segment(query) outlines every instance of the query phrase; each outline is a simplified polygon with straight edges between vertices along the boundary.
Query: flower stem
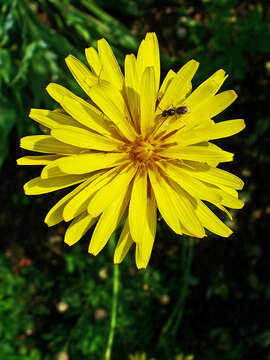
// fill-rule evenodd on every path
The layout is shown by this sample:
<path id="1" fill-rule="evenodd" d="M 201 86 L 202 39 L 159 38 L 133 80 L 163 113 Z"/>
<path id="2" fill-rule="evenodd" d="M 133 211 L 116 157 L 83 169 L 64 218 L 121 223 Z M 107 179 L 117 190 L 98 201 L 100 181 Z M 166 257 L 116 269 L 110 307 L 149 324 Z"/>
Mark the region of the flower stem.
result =
<path id="1" fill-rule="evenodd" d="M 114 263 L 113 268 L 113 293 L 112 306 L 111 317 L 110 328 L 107 346 L 105 353 L 105 360 L 111 360 L 111 355 L 114 338 L 116 324 L 117 312 L 118 299 L 119 287 L 119 265 Z M 110 240 L 110 246 L 112 243 L 113 249 L 116 241 L 112 241 L 113 239 Z"/>
<path id="2" fill-rule="evenodd" d="M 190 278 L 191 266 L 193 254 L 193 238 L 183 237 L 181 257 L 181 271 L 182 275 L 181 279 L 180 284 L 179 294 L 177 302 L 168 320 L 162 329 L 160 337 L 160 341 L 161 343 L 165 342 L 165 336 L 169 333 L 173 336 L 175 336 L 180 325 L 184 312 L 185 304 L 189 282 L 190 282 Z"/>

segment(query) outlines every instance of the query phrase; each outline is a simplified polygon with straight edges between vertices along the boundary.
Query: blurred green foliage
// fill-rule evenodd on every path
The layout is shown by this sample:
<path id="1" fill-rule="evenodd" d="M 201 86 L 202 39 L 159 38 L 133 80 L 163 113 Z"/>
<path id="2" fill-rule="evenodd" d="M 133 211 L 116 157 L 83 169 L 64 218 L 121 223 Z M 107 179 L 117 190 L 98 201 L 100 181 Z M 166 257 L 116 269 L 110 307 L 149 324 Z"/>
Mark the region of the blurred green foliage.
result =
<path id="1" fill-rule="evenodd" d="M 235 168 L 228 169 L 242 176 L 247 184 L 242 195 L 247 204 L 242 212 L 234 212 L 234 222 L 230 223 L 236 234 L 227 240 L 211 236 L 194 245 L 193 263 L 185 251 L 185 243 L 160 223 L 150 266 L 146 271 L 137 271 L 130 256 L 120 267 L 120 284 L 116 330 L 111 360 L 126 359 L 133 355 L 159 360 L 191 359 L 193 353 L 196 360 L 240 360 L 269 359 L 270 329 L 269 306 L 270 293 L 269 276 L 269 187 L 266 176 L 270 161 L 270 122 L 268 100 L 270 93 L 270 11 L 266 1 L 214 0 L 137 1 L 133 0 L 120 0 L 116 3 L 103 0 L 35 0 L 0 0 L 0 162 L 3 166 L 0 187 L 0 216 L 1 238 L 0 273 L 0 360 L 24 360 L 103 359 L 109 332 L 113 279 L 112 255 L 108 251 L 95 258 L 87 254 L 88 235 L 76 246 L 69 248 L 62 242 L 65 226 L 61 224 L 54 229 L 47 229 L 42 223 L 45 213 L 61 194 L 28 199 L 22 192 L 22 186 L 36 170 L 15 168 L 15 158 L 19 157 L 18 138 L 24 134 L 36 134 L 40 131 L 28 118 L 29 108 L 34 107 L 51 108 L 55 106 L 44 90 L 49 81 L 61 83 L 77 93 L 81 92 L 64 63 L 64 57 L 71 53 L 84 61 L 83 51 L 85 47 L 94 46 L 97 39 L 105 37 L 113 47 L 121 64 L 125 53 L 136 51 L 139 41 L 147 31 L 156 31 L 160 42 L 163 75 L 172 66 L 176 71 L 187 59 L 194 58 L 202 63 L 194 83 L 198 83 L 220 68 L 226 69 L 230 76 L 224 87 L 236 88 L 240 98 L 226 113 L 226 118 L 241 117 L 246 118 L 247 128 L 243 134 L 224 141 L 225 147 L 236 152 Z"/>
<path id="2" fill-rule="evenodd" d="M 85 0 L 81 1 L 64 1 L 52 0 L 48 1 L 6 0 L 0 0 L 0 95 L 0 166 L 9 152 L 8 137 L 14 125 L 15 125 L 19 137 L 27 133 L 33 133 L 37 131 L 28 119 L 29 108 L 42 106 L 51 107 L 52 103 L 45 92 L 46 85 L 51 81 L 60 81 L 69 86 L 72 90 L 77 89 L 64 64 L 64 59 L 67 55 L 72 54 L 82 59 L 84 48 L 93 45 L 98 38 L 105 37 L 115 48 L 117 55 L 123 59 L 123 50 L 128 51 L 135 50 L 139 41 L 131 34 L 127 27 L 104 11 L 97 2 Z M 126 9 L 128 14 L 132 12 L 139 14 L 135 1 L 129 1 L 130 5 Z"/>

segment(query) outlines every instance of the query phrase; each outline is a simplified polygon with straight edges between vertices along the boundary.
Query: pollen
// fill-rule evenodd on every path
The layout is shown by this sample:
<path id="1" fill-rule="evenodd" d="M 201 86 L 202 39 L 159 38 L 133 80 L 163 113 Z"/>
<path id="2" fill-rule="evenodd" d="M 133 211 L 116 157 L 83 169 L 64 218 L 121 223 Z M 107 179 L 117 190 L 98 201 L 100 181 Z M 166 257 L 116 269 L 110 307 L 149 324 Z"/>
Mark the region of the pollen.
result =
<path id="1" fill-rule="evenodd" d="M 156 161 L 160 160 L 161 156 L 160 152 L 162 148 L 160 141 L 153 139 L 149 138 L 145 138 L 139 135 L 133 143 L 126 145 L 124 151 L 128 153 L 131 161 L 137 166 L 141 168 L 146 170 L 149 168 L 153 169 Z"/>

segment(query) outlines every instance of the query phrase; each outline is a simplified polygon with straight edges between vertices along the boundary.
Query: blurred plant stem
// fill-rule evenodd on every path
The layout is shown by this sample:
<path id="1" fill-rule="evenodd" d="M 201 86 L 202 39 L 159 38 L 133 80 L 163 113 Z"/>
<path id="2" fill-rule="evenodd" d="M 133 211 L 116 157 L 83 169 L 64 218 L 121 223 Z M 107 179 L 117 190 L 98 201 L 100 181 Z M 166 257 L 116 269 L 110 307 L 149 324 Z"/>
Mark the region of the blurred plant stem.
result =
<path id="1" fill-rule="evenodd" d="M 194 242 L 192 238 L 187 237 L 183 237 L 182 243 L 181 260 L 181 275 L 179 291 L 178 299 L 174 308 L 168 320 L 163 327 L 161 332 L 160 339 L 160 344 L 166 344 L 168 339 L 166 338 L 169 336 L 174 338 L 176 335 L 180 325 L 184 312 L 185 305 L 189 283 L 190 283 L 190 277 L 191 267 L 193 255 L 193 246 Z"/>
<path id="2" fill-rule="evenodd" d="M 111 359 L 111 355 L 114 338 L 116 324 L 117 312 L 118 299 L 119 287 L 119 265 L 114 263 L 113 268 L 113 293 L 112 306 L 111 317 L 110 328 L 107 346 L 105 353 L 105 360 L 109 360 Z M 116 240 L 116 233 L 114 233 L 111 238 L 109 244 L 109 249 L 111 254 L 113 254 L 115 246 Z"/>

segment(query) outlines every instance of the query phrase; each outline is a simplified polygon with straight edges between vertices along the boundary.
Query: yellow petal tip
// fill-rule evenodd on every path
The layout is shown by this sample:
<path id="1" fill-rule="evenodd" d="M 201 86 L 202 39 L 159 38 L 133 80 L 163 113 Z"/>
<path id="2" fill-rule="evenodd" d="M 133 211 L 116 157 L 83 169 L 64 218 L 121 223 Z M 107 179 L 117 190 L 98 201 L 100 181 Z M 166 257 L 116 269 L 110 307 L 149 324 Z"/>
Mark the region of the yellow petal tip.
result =
<path id="1" fill-rule="evenodd" d="M 72 215 L 66 213 L 65 210 L 64 208 L 62 216 L 64 221 L 67 222 L 71 221 L 73 217 L 74 216 L 70 216 Z"/>
<path id="2" fill-rule="evenodd" d="M 25 184 L 23 187 L 25 195 L 31 195 L 29 189 L 27 185 Z"/>
<path id="3" fill-rule="evenodd" d="M 67 64 L 75 58 L 73 55 L 69 54 L 65 59 L 66 64 Z"/>
<path id="4" fill-rule="evenodd" d="M 73 245 L 72 240 L 68 239 L 64 239 L 64 241 L 68 246 L 72 246 Z"/>
<path id="5" fill-rule="evenodd" d="M 45 88 L 47 92 L 48 92 L 48 91 L 53 85 L 53 83 L 49 83 L 46 87 L 47 88 Z M 32 110 L 31 108 L 30 112 L 31 114 L 31 110 Z"/>
<path id="6" fill-rule="evenodd" d="M 137 265 L 137 269 L 140 270 L 146 269 L 146 266 L 144 265 Z"/>
<path id="7" fill-rule="evenodd" d="M 193 66 L 199 67 L 200 63 L 196 60 L 195 59 L 191 59 L 189 62 L 189 63 L 195 65 Z"/>
<path id="8" fill-rule="evenodd" d="M 99 253 L 93 250 L 94 249 L 89 248 L 88 251 L 88 253 L 94 256 L 95 256 Z"/>

